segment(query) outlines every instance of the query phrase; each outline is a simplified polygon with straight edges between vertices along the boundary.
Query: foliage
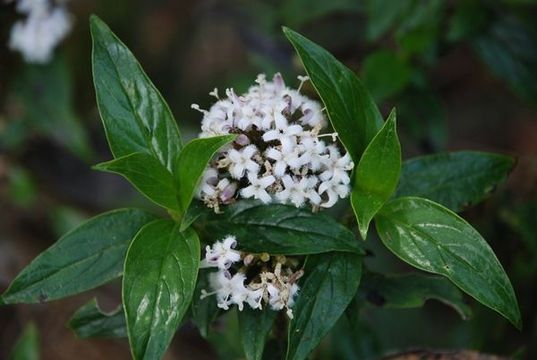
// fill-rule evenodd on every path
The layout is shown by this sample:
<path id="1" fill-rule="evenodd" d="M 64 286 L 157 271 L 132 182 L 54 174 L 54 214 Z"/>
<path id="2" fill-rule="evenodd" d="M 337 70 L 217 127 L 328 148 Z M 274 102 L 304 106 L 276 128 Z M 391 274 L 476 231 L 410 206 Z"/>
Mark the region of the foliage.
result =
<path id="1" fill-rule="evenodd" d="M 513 162 L 507 157 L 484 153 L 464 152 L 409 160 L 402 166 L 395 111 L 390 114 L 385 122 L 371 95 L 355 74 L 323 48 L 294 31 L 284 27 L 284 33 L 294 47 L 325 106 L 332 125 L 356 166 L 352 182 L 352 209 L 362 238 L 366 240 L 371 220 L 375 222 L 377 232 L 386 248 L 415 268 L 442 276 L 417 280 L 402 294 L 397 294 L 393 284 L 402 279 L 370 280 L 361 289 L 364 251 L 351 226 L 339 223 L 332 217 L 285 205 L 270 205 L 241 201 L 225 209 L 223 214 L 208 214 L 192 199 L 206 165 L 220 148 L 234 140 L 234 136 L 202 138 L 183 144 L 177 125 L 167 104 L 130 51 L 99 18 L 92 16 L 90 23 L 93 42 L 92 64 L 97 102 L 114 160 L 97 165 L 96 169 L 117 173 L 125 177 L 145 196 L 168 211 L 170 218 L 164 218 L 136 209 L 114 210 L 91 219 L 63 237 L 23 269 L 0 299 L 1 304 L 45 302 L 83 292 L 122 276 L 122 311 L 104 314 L 93 300 L 76 312 L 69 324 L 80 337 L 127 335 L 134 359 L 158 359 L 162 357 L 181 323 L 192 319 L 204 336 L 210 337 L 212 321 L 220 315 L 213 301 L 199 296 L 207 281 L 207 273 L 200 271 L 201 243 L 208 244 L 229 233 L 238 237 L 240 246 L 249 251 L 277 256 L 294 255 L 301 263 L 305 275 L 299 281 L 301 290 L 293 307 L 294 319 L 283 320 L 267 309 L 241 312 L 238 319 L 242 347 L 248 359 L 261 359 L 266 340 L 272 341 L 271 327 L 279 321 L 287 321 L 287 339 L 275 339 L 286 342 L 286 359 L 305 359 L 314 351 L 345 313 L 353 313 L 361 291 L 379 290 L 388 306 L 401 307 L 421 306 L 426 298 L 434 298 L 450 304 L 466 318 L 470 314 L 457 287 L 484 305 L 496 311 L 520 328 L 521 320 L 515 293 L 505 272 L 481 234 L 443 204 L 458 212 L 463 206 L 481 201 L 511 170 Z M 379 9 L 371 2 L 366 9 L 377 23 L 367 31 L 371 39 L 380 37 L 397 23 L 397 37 L 407 52 L 424 54 L 430 50 L 430 38 L 416 38 L 415 30 L 424 27 L 433 31 L 429 19 L 442 10 L 442 1 L 434 1 L 424 8 L 413 6 L 413 1 L 404 1 L 382 20 L 377 17 Z M 397 88 L 377 92 L 377 99 L 404 87 L 398 83 Z"/>

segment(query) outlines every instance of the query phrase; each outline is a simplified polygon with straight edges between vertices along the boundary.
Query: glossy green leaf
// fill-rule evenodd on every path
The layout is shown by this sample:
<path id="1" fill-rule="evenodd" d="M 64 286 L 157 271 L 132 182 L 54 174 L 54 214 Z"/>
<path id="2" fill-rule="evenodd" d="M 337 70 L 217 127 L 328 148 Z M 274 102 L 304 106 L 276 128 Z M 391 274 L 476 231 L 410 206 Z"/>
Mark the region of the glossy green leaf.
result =
<path id="1" fill-rule="evenodd" d="M 168 106 L 156 88 L 151 82 L 134 56 L 130 51 L 113 33 L 105 23 L 96 16 L 91 16 L 90 24 L 93 43 L 92 62 L 94 83 L 96 92 L 97 102 L 109 144 L 114 157 L 118 158 L 132 153 L 143 152 L 154 155 L 171 172 L 174 161 L 182 148 L 178 127 Z"/>
<path id="2" fill-rule="evenodd" d="M 352 232 L 331 218 L 323 214 L 313 213 L 308 209 L 299 209 L 288 205 L 276 204 L 266 205 L 258 202 L 246 201 L 241 201 L 226 208 L 223 214 L 214 214 L 205 220 L 204 229 L 212 239 L 220 239 L 230 234 L 237 236 L 238 244 L 242 250 L 258 253 L 265 252 L 272 254 L 297 255 L 314 254 L 335 251 L 362 253 L 361 245 L 354 236 Z"/>
<path id="3" fill-rule="evenodd" d="M 360 255 L 349 253 L 332 253 L 308 257 L 304 272 L 306 278 L 300 285 L 300 290 L 293 308 L 294 318 L 290 321 L 288 331 L 288 344 L 287 359 L 294 360 L 305 359 L 309 354 L 321 341 L 334 325 L 343 313 L 355 295 L 359 286 L 361 274 L 362 259 Z"/>
<path id="4" fill-rule="evenodd" d="M 102 214 L 89 220 L 65 235 L 41 254 L 17 276 L 1 298 L 5 304 L 22 303 L 36 303 L 54 300 L 89 290 L 121 276 L 123 269 L 123 264 L 128 245 L 141 227 L 156 217 L 144 211 L 135 209 L 119 209 Z"/>
<path id="5" fill-rule="evenodd" d="M 153 156 L 149 154 L 140 152 L 134 153 L 106 162 L 95 165 L 94 169 L 118 174 L 126 178 L 136 189 L 150 200 L 159 205 L 172 210 L 179 210 L 178 195 L 177 188 L 172 173 Z"/>
<path id="6" fill-rule="evenodd" d="M 355 173 L 353 189 L 351 195 L 351 204 L 358 222 L 359 230 L 362 237 L 365 241 L 370 222 L 376 214 L 395 191 L 398 181 L 401 169 L 401 149 L 396 130 L 396 114 L 394 109 L 379 132 L 373 139 L 364 152 L 356 168 Z"/>
<path id="7" fill-rule="evenodd" d="M 179 200 L 180 210 L 186 212 L 196 192 L 199 182 L 208 163 L 220 148 L 235 139 L 236 135 L 224 135 L 214 137 L 194 139 L 187 143 L 179 155 L 175 165 L 174 172 L 175 179 L 179 193 L 178 192 Z"/>
<path id="8" fill-rule="evenodd" d="M 470 308 L 465 302 L 461 292 L 448 280 L 442 277 L 418 274 L 392 275 L 387 275 L 371 273 L 367 273 L 363 275 L 359 292 L 364 299 L 375 305 L 387 308 L 414 308 L 424 306 L 425 302 L 430 299 L 435 299 L 448 305 L 458 312 L 464 320 L 469 319 L 472 313 Z"/>
<path id="9" fill-rule="evenodd" d="M 208 337 L 210 325 L 217 317 L 220 311 L 220 310 L 217 306 L 216 296 L 208 296 L 201 299 L 202 291 L 203 290 L 209 291 L 210 287 L 208 278 L 208 274 L 215 271 L 212 269 L 200 269 L 191 305 L 191 312 L 192 320 L 199 330 L 201 335 L 205 338 Z"/>
<path id="10" fill-rule="evenodd" d="M 36 327 L 33 323 L 29 323 L 25 328 L 22 334 L 15 345 L 10 354 L 9 360 L 37 360 L 40 358 L 39 353 L 39 338 L 38 331 Z"/>
<path id="11" fill-rule="evenodd" d="M 483 304 L 497 311 L 513 323 L 517 328 L 521 328 L 521 318 L 514 290 L 503 268 L 490 247 L 478 232 L 464 220 L 443 206 L 426 199 L 410 197 L 396 199 L 386 204 L 375 218 L 377 230 L 385 246 L 404 261 L 419 269 L 445 276 L 461 289 Z"/>
<path id="12" fill-rule="evenodd" d="M 244 351 L 247 360 L 261 360 L 265 346 L 265 344 L 271 332 L 273 324 L 278 312 L 271 310 L 269 306 L 265 306 L 262 310 L 254 310 L 247 306 L 243 310 L 238 312 L 238 317 L 241 341 Z"/>
<path id="13" fill-rule="evenodd" d="M 200 245 L 196 233 L 190 229 L 180 233 L 179 225 L 170 220 L 156 220 L 144 226 L 136 236 L 129 248 L 126 258 L 122 289 L 123 301 L 127 324 L 128 334 L 132 352 L 134 359 L 160 359 L 164 354 L 183 317 L 190 305 L 195 288 L 200 256 Z"/>
<path id="14" fill-rule="evenodd" d="M 121 306 L 109 313 L 103 312 L 100 308 L 95 298 L 93 298 L 87 303 L 75 312 L 70 320 L 68 325 L 75 333 L 77 337 L 85 339 L 86 338 L 104 338 L 127 337 L 127 332 L 124 312 Z"/>
<path id="15" fill-rule="evenodd" d="M 427 198 L 443 205 L 457 212 L 484 199 L 496 186 L 507 178 L 515 163 L 513 158 L 506 156 L 483 152 L 461 151 L 449 153 L 429 155 L 408 160 L 403 163 L 399 186 L 396 192 L 396 197 L 409 196 L 417 196 Z"/>
<path id="16" fill-rule="evenodd" d="M 283 31 L 294 47 L 301 60 L 310 79 L 326 107 L 328 116 L 341 141 L 354 161 L 358 163 L 362 153 L 381 127 L 383 122 L 382 116 L 368 91 L 354 73 L 323 48 L 290 29 L 284 27 Z"/>

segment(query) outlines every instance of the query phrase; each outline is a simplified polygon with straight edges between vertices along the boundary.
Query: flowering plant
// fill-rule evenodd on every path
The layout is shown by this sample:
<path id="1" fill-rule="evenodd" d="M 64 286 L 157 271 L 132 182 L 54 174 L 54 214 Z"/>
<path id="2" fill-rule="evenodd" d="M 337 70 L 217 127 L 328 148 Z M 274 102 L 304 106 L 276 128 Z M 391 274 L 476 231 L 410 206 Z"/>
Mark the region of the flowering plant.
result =
<path id="1" fill-rule="evenodd" d="M 514 163 L 510 157 L 486 153 L 460 152 L 426 156 L 402 162 L 394 109 L 385 120 L 357 76 L 321 47 L 286 27 L 284 31 L 303 63 L 308 76 L 302 76 L 297 90 L 287 87 L 280 73 L 269 80 L 261 74 L 246 94 L 239 95 L 229 88 L 222 99 L 216 89 L 210 93 L 218 100 L 208 111 L 192 105 L 203 114 L 200 137 L 184 144 L 168 106 L 126 46 L 96 17 L 91 18 L 93 74 L 98 106 L 114 160 L 96 165 L 95 169 L 120 174 L 150 200 L 167 210 L 166 218 L 138 209 L 119 209 L 99 215 L 70 232 L 26 266 L 0 298 L 2 304 L 45 302 L 84 292 L 122 276 L 122 308 L 111 314 L 101 312 L 94 299 L 75 313 L 69 325 L 81 337 L 104 336 L 128 336 L 134 359 L 160 359 L 183 321 L 193 321 L 205 337 L 211 330 L 211 325 L 228 310 L 237 309 L 241 342 L 247 359 L 261 359 L 266 342 L 274 337 L 285 351 L 276 355 L 290 359 L 304 359 L 316 348 L 346 311 L 354 317 L 373 291 L 391 306 L 420 306 L 406 301 L 400 296 L 439 299 L 455 308 L 465 319 L 471 315 L 459 289 L 507 318 L 516 328 L 522 325 L 513 287 L 498 260 L 481 235 L 455 212 L 482 200 L 496 184 L 504 180 Z M 363 268 L 364 248 L 374 235 L 369 225 L 373 221 L 382 244 L 402 260 L 420 270 L 442 276 L 416 275 L 398 276 L 372 273 Z M 324 210 L 349 197 L 351 220 L 338 222 Z M 311 82 L 323 105 L 300 93 L 305 81 Z M 324 133 L 330 122 L 331 131 Z"/>

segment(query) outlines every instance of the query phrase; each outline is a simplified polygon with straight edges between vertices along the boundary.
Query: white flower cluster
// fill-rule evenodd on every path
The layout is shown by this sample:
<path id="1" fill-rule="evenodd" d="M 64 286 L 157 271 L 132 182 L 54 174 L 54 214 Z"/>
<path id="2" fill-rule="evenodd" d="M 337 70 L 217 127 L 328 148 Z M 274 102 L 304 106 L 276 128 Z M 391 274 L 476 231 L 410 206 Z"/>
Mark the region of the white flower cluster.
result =
<path id="1" fill-rule="evenodd" d="M 201 268 L 214 267 L 218 268 L 217 272 L 211 273 L 209 279 L 211 291 L 202 290 L 201 298 L 216 294 L 218 307 L 227 310 L 235 304 L 241 312 L 246 302 L 252 309 L 262 309 L 263 303 L 268 304 L 272 310 L 278 311 L 285 308 L 288 317 L 292 319 L 293 315 L 291 308 L 294 304 L 294 300 L 299 290 L 296 282 L 302 275 L 302 269 L 294 273 L 284 257 L 271 257 L 267 254 L 258 255 L 241 253 L 235 249 L 237 242 L 235 236 L 227 236 L 224 240 L 215 242 L 212 246 L 206 246 L 206 254 L 201 264 Z M 241 269 L 235 270 L 233 265 L 242 265 Z"/>
<path id="2" fill-rule="evenodd" d="M 319 134 L 327 123 L 319 103 L 300 94 L 300 88 L 307 77 L 298 77 L 301 82 L 298 90 L 287 88 L 280 74 L 276 74 L 271 82 L 266 80 L 265 75 L 261 74 L 246 94 L 238 97 L 232 89 L 226 89 L 226 99 L 219 98 L 217 89 L 210 93 L 219 100 L 208 111 L 200 109 L 198 105 L 192 104 L 193 108 L 204 113 L 200 138 L 228 134 L 237 134 L 236 141 L 222 149 L 205 171 L 197 196 L 218 212 L 219 205 L 233 202 L 237 197 L 258 199 L 265 203 L 275 201 L 294 204 L 297 208 L 308 202 L 315 208 L 333 206 L 338 199 L 348 196 L 350 179 L 349 174 L 354 166 L 347 152 L 343 155 L 335 144 L 326 144 L 320 137 L 329 137 L 335 142 L 337 134 Z"/>
<path id="3" fill-rule="evenodd" d="M 57 44 L 64 39 L 71 29 L 72 25 L 72 18 L 63 5 L 53 5 L 47 0 L 17 0 L 16 8 L 19 13 L 26 15 L 26 19 L 18 21 L 12 26 L 9 43 L 9 47 L 13 50 L 21 52 L 25 61 L 29 63 L 45 63 L 51 60 L 53 51 Z"/>

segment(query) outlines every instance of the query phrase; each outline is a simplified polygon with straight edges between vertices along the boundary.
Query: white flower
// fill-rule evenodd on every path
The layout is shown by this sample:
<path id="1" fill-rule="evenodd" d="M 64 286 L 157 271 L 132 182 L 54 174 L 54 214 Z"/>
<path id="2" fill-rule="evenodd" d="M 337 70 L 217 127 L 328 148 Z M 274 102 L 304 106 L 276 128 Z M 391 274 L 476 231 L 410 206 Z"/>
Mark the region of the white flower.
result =
<path id="1" fill-rule="evenodd" d="M 229 134 L 237 134 L 236 140 L 219 151 L 208 167 L 215 170 L 219 181 L 227 179 L 222 188 L 216 185 L 213 177 L 214 171 L 207 175 L 201 183 L 197 196 L 218 213 L 220 204 L 229 204 L 237 198 L 255 198 L 269 204 L 273 196 L 283 203 L 289 202 L 298 207 L 308 203 L 316 210 L 321 204 L 325 207 L 332 206 L 341 194 L 348 193 L 343 185 L 350 184 L 350 174 L 353 164 L 348 154 L 342 155 L 335 144 L 327 145 L 322 137 L 330 136 L 335 143 L 338 134 L 319 135 L 322 128 L 327 123 L 320 104 L 302 95 L 296 90 L 287 88 L 280 74 L 275 74 L 271 82 L 267 80 L 264 74 L 257 76 L 256 84 L 240 97 L 231 89 L 226 89 L 226 99 L 219 99 L 217 89 L 211 92 L 218 100 L 207 112 L 194 103 L 193 108 L 203 113 L 201 137 Z M 299 77 L 302 84 L 308 77 Z M 320 184 L 329 181 L 321 189 Z"/>
<path id="2" fill-rule="evenodd" d="M 340 198 L 344 198 L 349 195 L 350 190 L 349 186 L 345 184 L 338 183 L 330 180 L 323 182 L 319 185 L 319 194 L 327 193 L 328 199 L 326 202 L 319 204 L 323 207 L 328 208 L 333 206 L 338 200 L 338 195 Z"/>
<path id="3" fill-rule="evenodd" d="M 215 290 L 217 301 L 217 306 L 225 310 L 228 310 L 230 305 L 237 304 L 240 311 L 243 307 L 243 303 L 248 298 L 248 289 L 243 285 L 246 278 L 244 274 L 238 273 L 232 276 L 228 271 L 220 271 L 215 273 L 210 273 L 210 281 L 211 287 Z"/>
<path id="4" fill-rule="evenodd" d="M 27 14 L 27 18 L 16 22 L 11 29 L 9 44 L 10 49 L 21 52 L 25 61 L 31 63 L 45 63 L 50 61 L 54 49 L 58 43 L 64 39 L 71 29 L 72 25 L 72 19 L 70 15 L 63 7 L 57 6 L 53 8 L 49 8 L 48 4 L 41 0 L 32 1 L 24 0 L 18 3 L 17 10 L 23 13 Z"/>
<path id="5" fill-rule="evenodd" d="M 331 180 L 336 183 L 339 182 L 345 184 L 349 184 L 350 182 L 349 172 L 353 169 L 354 165 L 348 153 L 341 157 L 338 149 L 334 146 L 329 146 L 327 149 L 329 150 L 330 156 L 326 159 L 325 163 L 328 169 L 320 175 L 320 179 L 323 181 Z"/>
<path id="6" fill-rule="evenodd" d="M 283 177 L 288 167 L 292 169 L 298 169 L 302 164 L 298 154 L 298 149 L 294 149 L 290 151 L 286 151 L 283 146 L 281 151 L 274 148 L 268 148 L 265 153 L 265 156 L 268 158 L 276 161 L 273 166 L 273 172 L 275 176 L 279 178 Z"/>
<path id="7" fill-rule="evenodd" d="M 206 254 L 200 265 L 201 268 L 212 267 L 217 267 L 222 270 L 227 269 L 234 263 L 240 261 L 241 256 L 239 251 L 234 250 L 237 243 L 235 236 L 228 236 L 221 241 L 215 242 L 212 247 L 207 245 L 206 250 Z"/>
<path id="8" fill-rule="evenodd" d="M 253 159 L 252 161 L 252 156 L 258 151 L 256 145 L 248 145 L 239 151 L 234 149 L 229 150 L 228 157 L 231 162 L 229 171 L 232 177 L 239 179 L 245 175 L 245 171 L 256 174 L 258 173 L 260 167 Z"/>
<path id="9" fill-rule="evenodd" d="M 245 198 L 250 198 L 259 199 L 264 203 L 268 203 L 271 201 L 271 197 L 265 189 L 275 182 L 275 177 L 271 175 L 259 178 L 254 174 L 248 174 L 248 179 L 250 183 L 248 187 L 241 189 L 241 195 Z"/>

